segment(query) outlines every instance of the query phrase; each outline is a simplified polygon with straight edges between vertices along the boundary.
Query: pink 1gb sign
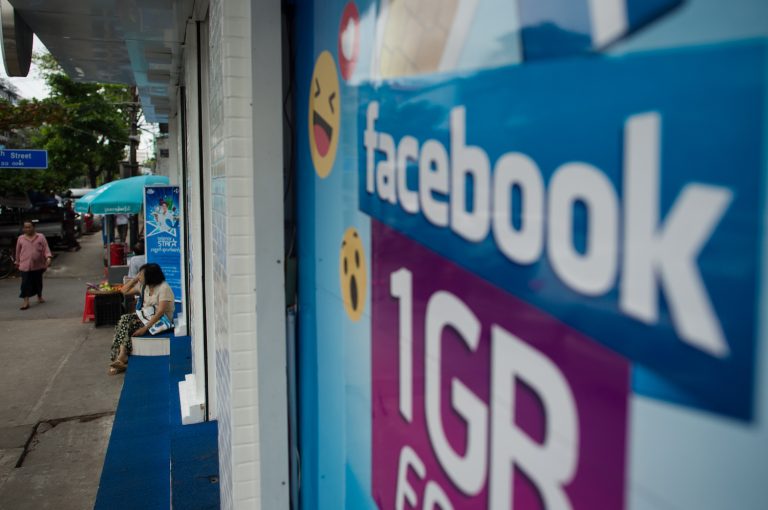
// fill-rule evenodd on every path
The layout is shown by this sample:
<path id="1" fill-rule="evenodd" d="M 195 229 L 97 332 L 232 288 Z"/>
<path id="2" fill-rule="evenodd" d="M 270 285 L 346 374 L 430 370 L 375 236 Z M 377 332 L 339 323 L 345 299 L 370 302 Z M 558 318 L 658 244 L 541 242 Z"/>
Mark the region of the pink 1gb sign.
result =
<path id="1" fill-rule="evenodd" d="M 373 224 L 372 369 L 372 481 L 374 498 L 381 509 L 483 509 L 624 508 L 629 364 L 621 358 L 554 318 L 508 294 L 374 220 Z"/>

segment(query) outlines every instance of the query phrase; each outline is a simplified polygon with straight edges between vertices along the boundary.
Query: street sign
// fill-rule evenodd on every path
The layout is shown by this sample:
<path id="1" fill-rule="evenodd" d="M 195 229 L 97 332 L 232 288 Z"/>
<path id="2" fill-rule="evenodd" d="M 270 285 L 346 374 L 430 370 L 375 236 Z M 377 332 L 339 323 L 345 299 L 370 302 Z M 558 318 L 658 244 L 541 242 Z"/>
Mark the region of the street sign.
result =
<path id="1" fill-rule="evenodd" d="M 48 166 L 48 157 L 47 150 L 32 150 L 10 149 L 0 150 L 0 168 L 15 168 L 38 169 L 46 169 Z"/>

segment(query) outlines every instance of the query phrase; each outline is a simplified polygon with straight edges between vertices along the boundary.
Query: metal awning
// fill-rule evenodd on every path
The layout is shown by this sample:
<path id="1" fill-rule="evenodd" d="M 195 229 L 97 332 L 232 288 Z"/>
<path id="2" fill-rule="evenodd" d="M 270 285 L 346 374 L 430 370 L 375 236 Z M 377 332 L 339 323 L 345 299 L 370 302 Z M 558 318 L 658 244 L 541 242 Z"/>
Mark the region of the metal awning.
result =
<path id="1" fill-rule="evenodd" d="M 179 77 L 187 21 L 193 14 L 195 0 L 10 0 L 16 11 L 54 56 L 69 76 L 79 81 L 131 84 L 137 86 L 146 118 L 151 122 L 167 122 Z"/>

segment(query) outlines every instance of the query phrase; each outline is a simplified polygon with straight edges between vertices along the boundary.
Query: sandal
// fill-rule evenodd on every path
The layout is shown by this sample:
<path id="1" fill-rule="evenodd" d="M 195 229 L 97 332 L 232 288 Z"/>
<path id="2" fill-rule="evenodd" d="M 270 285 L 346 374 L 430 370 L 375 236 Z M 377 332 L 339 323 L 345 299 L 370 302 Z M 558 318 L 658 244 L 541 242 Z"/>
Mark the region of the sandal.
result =
<path id="1" fill-rule="evenodd" d="M 18 309 L 20 310 L 26 310 L 30 308 L 30 306 L 28 305 L 24 306 L 23 306 Z"/>

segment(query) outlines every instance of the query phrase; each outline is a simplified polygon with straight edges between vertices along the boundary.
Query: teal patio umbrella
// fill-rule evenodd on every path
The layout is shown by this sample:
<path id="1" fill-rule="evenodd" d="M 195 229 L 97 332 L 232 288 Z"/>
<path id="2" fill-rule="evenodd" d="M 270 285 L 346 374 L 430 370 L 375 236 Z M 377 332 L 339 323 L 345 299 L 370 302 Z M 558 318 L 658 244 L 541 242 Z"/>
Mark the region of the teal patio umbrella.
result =
<path id="1" fill-rule="evenodd" d="M 91 212 L 93 214 L 136 214 L 142 211 L 144 199 L 144 187 L 147 185 L 168 184 L 169 180 L 167 176 L 149 175 L 142 175 L 113 181 L 105 184 L 85 195 L 76 202 L 74 208 L 76 212 L 83 213 Z"/>

